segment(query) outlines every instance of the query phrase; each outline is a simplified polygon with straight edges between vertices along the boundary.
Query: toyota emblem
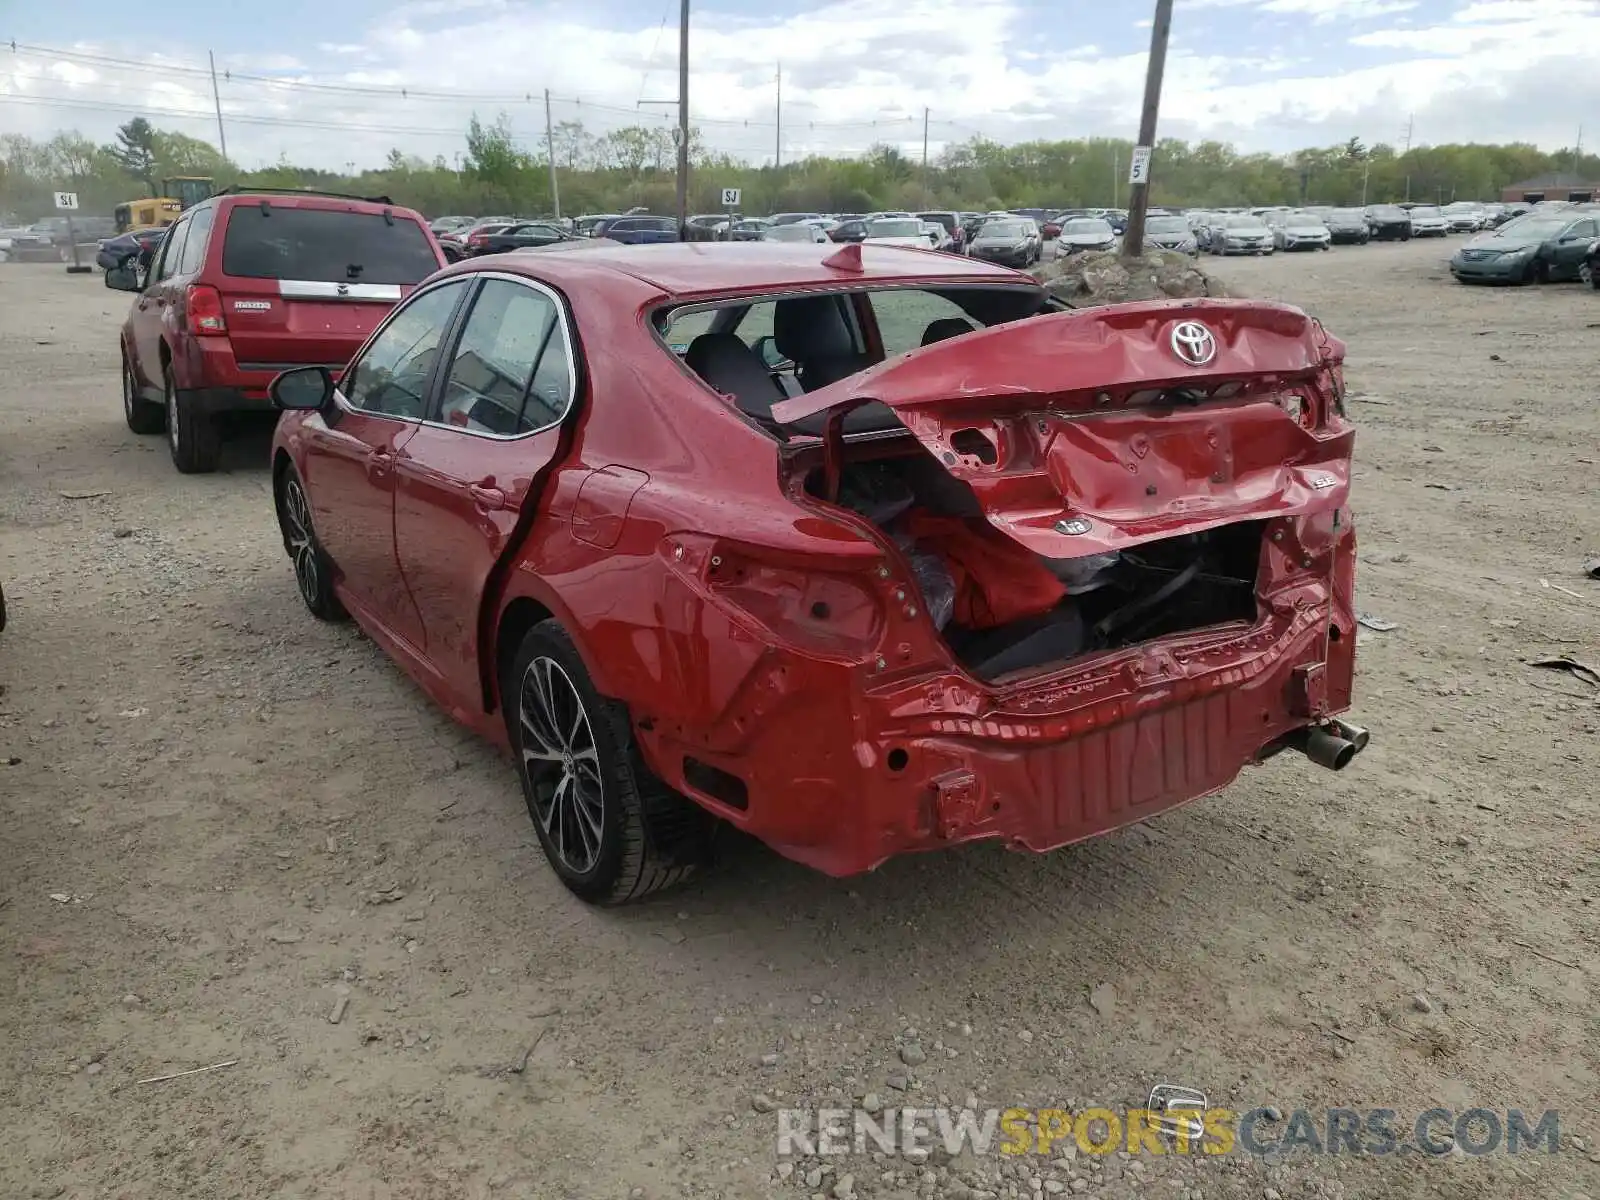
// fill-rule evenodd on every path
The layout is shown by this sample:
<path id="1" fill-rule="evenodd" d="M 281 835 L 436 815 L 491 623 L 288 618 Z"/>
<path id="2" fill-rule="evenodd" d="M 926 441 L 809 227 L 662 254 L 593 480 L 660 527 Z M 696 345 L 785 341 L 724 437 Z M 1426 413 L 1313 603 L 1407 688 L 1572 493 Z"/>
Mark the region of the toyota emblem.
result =
<path id="1" fill-rule="evenodd" d="M 339 297 L 346 297 L 349 293 L 349 286 L 344 283 L 339 283 L 336 290 Z"/>
<path id="2" fill-rule="evenodd" d="M 1207 326 L 1197 321 L 1185 321 L 1176 325 L 1171 332 L 1170 344 L 1175 355 L 1189 366 L 1202 367 L 1210 363 L 1216 356 L 1217 344 L 1215 336 Z"/>

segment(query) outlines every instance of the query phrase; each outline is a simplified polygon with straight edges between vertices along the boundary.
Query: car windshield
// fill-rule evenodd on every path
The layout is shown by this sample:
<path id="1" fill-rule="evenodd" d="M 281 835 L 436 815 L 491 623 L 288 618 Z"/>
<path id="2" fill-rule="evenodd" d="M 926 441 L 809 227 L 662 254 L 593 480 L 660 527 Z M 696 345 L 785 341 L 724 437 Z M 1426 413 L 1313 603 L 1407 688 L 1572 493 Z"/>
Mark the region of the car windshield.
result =
<path id="1" fill-rule="evenodd" d="M 224 243 L 222 267 L 225 276 L 321 282 L 394 285 L 415 284 L 439 269 L 439 261 L 420 223 L 391 215 L 249 203 L 237 205 L 230 212 Z"/>
<path id="2" fill-rule="evenodd" d="M 1225 227 L 1229 229 L 1248 230 L 1265 230 L 1267 227 L 1261 218 L 1253 216 L 1232 216 L 1227 219 Z"/>
<path id="3" fill-rule="evenodd" d="M 1379 205 L 1371 209 L 1373 216 L 1386 220 L 1404 220 L 1409 218 L 1406 210 L 1393 205 Z"/>
<path id="4" fill-rule="evenodd" d="M 880 219 L 868 222 L 868 236 L 872 238 L 901 237 L 925 237 L 922 221 L 914 219 Z"/>
<path id="5" fill-rule="evenodd" d="M 1441 210 L 1436 207 L 1418 207 L 1411 210 L 1412 217 L 1435 218 L 1442 216 Z"/>
<path id="6" fill-rule="evenodd" d="M 1114 236 L 1114 232 L 1109 223 L 1096 219 L 1077 219 L 1066 222 L 1062 227 L 1061 234 L 1068 236 L 1092 236 L 1107 240 Z"/>
<path id="7" fill-rule="evenodd" d="M 1185 218 L 1173 216 L 1154 216 L 1147 219 L 1147 233 L 1162 234 L 1189 233 L 1189 225 Z"/>
<path id="8" fill-rule="evenodd" d="M 1286 223 L 1292 225 L 1300 225 L 1319 226 L 1323 225 L 1323 219 L 1317 214 L 1307 211 L 1290 212 L 1285 219 Z"/>
<path id="9" fill-rule="evenodd" d="M 1026 236 L 1026 226 L 1021 222 L 994 221 L 985 225 L 980 232 L 980 237 L 984 240 L 1015 240 Z"/>
<path id="10" fill-rule="evenodd" d="M 1364 218 L 1361 210 L 1353 209 L 1337 209 L 1330 213 L 1328 219 L 1340 221 L 1360 221 Z"/>
<path id="11" fill-rule="evenodd" d="M 950 213 L 931 212 L 919 214 L 921 220 L 939 223 L 947 232 L 953 232 L 956 222 L 954 214 Z"/>

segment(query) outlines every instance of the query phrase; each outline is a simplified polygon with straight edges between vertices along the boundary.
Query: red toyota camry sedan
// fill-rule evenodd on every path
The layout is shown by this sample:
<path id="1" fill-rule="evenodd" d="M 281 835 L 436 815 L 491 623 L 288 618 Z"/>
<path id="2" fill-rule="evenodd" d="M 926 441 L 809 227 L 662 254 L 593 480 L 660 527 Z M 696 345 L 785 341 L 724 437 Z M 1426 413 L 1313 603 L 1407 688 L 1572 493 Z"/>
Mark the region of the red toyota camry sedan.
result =
<path id="1" fill-rule="evenodd" d="M 897 854 L 988 838 L 1040 852 L 1136 822 L 1228 785 L 1245 766 L 1289 748 L 1338 770 L 1366 745 L 1367 732 L 1338 718 L 1352 701 L 1354 532 L 1348 502 L 1353 429 L 1343 410 L 1342 345 L 1299 310 L 1271 303 L 1198 299 L 1065 311 L 1028 275 L 966 259 L 900 247 L 698 243 L 627 247 L 596 243 L 464 262 L 433 275 L 393 311 L 338 378 L 319 366 L 286 371 L 272 386 L 282 417 L 272 452 L 276 509 L 303 600 L 316 617 L 351 615 L 439 705 L 510 752 L 550 866 L 586 901 L 624 903 L 679 880 L 703 863 L 719 821 L 744 828 L 788 856 L 835 875 L 867 870 Z"/>

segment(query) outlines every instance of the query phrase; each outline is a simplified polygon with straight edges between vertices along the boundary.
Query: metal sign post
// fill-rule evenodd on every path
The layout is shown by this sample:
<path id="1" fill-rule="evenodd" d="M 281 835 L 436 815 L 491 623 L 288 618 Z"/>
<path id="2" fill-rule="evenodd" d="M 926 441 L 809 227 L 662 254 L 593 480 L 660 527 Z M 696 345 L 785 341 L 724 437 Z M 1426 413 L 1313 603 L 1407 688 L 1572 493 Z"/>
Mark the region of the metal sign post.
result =
<path id="1" fill-rule="evenodd" d="M 721 193 L 721 202 L 727 213 L 728 219 L 725 240 L 732 241 L 735 215 L 741 203 L 741 190 L 737 188 L 722 188 Z"/>
<path id="2" fill-rule="evenodd" d="M 55 208 L 66 213 L 68 239 L 71 247 L 71 264 L 67 269 L 68 274 L 90 274 L 91 267 L 80 263 L 76 232 L 72 220 L 72 213 L 79 208 L 78 195 L 73 192 L 54 192 Z"/>

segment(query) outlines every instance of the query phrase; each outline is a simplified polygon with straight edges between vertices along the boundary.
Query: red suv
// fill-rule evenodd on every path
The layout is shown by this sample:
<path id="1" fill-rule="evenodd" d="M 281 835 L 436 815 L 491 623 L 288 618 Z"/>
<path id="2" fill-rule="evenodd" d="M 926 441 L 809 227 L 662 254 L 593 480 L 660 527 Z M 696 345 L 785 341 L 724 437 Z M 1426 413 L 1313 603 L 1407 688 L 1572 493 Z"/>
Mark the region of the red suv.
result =
<path id="1" fill-rule="evenodd" d="M 217 466 L 227 413 L 272 410 L 267 387 L 278 373 L 293 366 L 319 365 L 340 369 L 403 296 L 446 262 L 422 217 L 383 198 L 365 199 L 326 193 L 256 189 L 222 193 L 184 213 L 152 252 L 106 271 L 106 286 L 139 294 L 121 331 L 122 387 L 126 422 L 137 434 L 166 430 L 173 461 L 182 473 L 210 472 Z"/>

